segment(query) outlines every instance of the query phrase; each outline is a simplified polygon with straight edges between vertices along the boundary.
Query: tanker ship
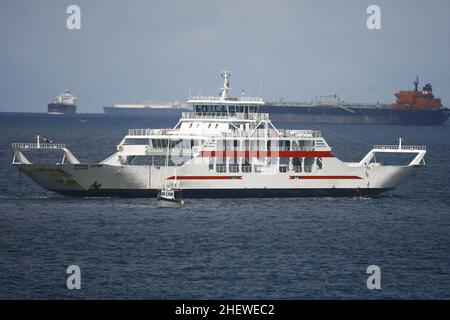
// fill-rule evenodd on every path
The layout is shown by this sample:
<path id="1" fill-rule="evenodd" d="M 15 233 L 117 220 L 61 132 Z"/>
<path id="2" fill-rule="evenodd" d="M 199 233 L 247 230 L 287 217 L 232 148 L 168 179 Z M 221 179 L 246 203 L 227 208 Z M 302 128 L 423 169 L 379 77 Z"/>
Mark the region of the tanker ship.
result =
<path id="1" fill-rule="evenodd" d="M 448 120 L 450 113 L 450 109 L 443 107 L 441 99 L 435 98 L 432 92 L 432 85 L 429 83 L 424 86 L 422 90 L 418 90 L 419 81 L 418 76 L 413 83 L 415 89 L 408 91 L 400 91 L 395 94 L 397 101 L 393 104 L 379 104 L 350 103 L 340 100 L 337 95 L 322 96 L 310 102 L 274 102 L 268 103 L 260 109 L 264 112 L 270 113 L 273 120 L 283 122 L 308 123 L 324 123 L 357 124 L 420 125 L 439 125 L 444 123 Z"/>
<path id="2" fill-rule="evenodd" d="M 177 101 L 172 103 L 159 103 L 147 102 L 140 104 L 115 104 L 111 106 L 105 106 L 103 107 L 105 115 L 122 116 L 150 116 L 154 117 L 165 116 L 180 116 L 181 112 L 190 110 L 186 102 L 182 102 Z"/>
<path id="3" fill-rule="evenodd" d="M 71 94 L 71 93 L 67 88 L 64 93 L 60 95 L 52 102 L 48 104 L 48 113 L 51 114 L 75 114 L 77 106 L 76 107 L 77 99 L 74 95 Z"/>

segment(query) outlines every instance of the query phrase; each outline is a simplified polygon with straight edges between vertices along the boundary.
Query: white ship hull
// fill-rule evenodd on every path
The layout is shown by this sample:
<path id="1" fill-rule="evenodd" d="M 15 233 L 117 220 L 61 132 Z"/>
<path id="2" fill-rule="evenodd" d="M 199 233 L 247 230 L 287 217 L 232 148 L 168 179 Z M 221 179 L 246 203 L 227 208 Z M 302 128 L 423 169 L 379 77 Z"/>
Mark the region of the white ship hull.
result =
<path id="1" fill-rule="evenodd" d="M 395 188 L 405 180 L 413 173 L 417 166 L 394 166 L 352 167 L 333 158 L 323 165 L 332 165 L 337 170 L 329 170 L 318 175 L 311 173 L 300 174 L 289 173 L 281 174 L 273 173 L 271 169 L 264 173 L 204 174 L 201 165 L 191 164 L 169 170 L 167 177 L 169 181 L 174 181 L 176 173 L 177 184 L 182 186 L 184 198 L 219 198 L 232 197 L 236 198 L 255 197 L 349 196 L 372 196 Z M 45 189 L 69 196 L 96 197 L 155 197 L 166 174 L 166 168 L 141 165 L 135 166 L 128 166 L 73 164 L 49 165 L 25 164 L 18 164 L 18 169 L 28 176 Z"/>

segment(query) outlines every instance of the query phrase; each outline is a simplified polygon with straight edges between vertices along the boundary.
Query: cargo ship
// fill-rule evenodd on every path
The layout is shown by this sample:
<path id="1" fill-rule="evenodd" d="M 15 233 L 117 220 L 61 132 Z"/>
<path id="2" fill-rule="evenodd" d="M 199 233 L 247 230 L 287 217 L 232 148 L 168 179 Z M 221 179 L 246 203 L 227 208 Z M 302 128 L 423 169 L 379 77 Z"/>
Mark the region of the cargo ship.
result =
<path id="1" fill-rule="evenodd" d="M 76 113 L 77 103 L 77 98 L 73 95 L 71 93 L 67 88 L 64 93 L 60 95 L 52 102 L 48 104 L 48 114 L 74 114 Z"/>
<path id="2" fill-rule="evenodd" d="M 176 116 L 180 116 L 181 112 L 191 110 L 188 104 L 184 102 L 179 102 L 177 101 L 172 103 L 159 103 L 147 102 L 140 104 L 115 104 L 111 106 L 105 106 L 103 107 L 105 115 L 130 116 L 134 115 L 139 116 L 150 116 L 157 117 L 166 115 L 167 116 L 173 115 Z"/>
<path id="3" fill-rule="evenodd" d="M 432 92 L 432 85 L 429 83 L 424 86 L 420 92 L 418 89 L 419 81 L 418 76 L 414 82 L 414 90 L 406 91 L 400 91 L 395 94 L 397 101 L 393 104 L 379 104 L 349 103 L 341 100 L 337 95 L 322 96 L 310 102 L 297 103 L 293 102 L 270 102 L 265 104 L 261 109 L 262 112 L 270 113 L 273 120 L 283 122 L 308 123 L 328 123 L 351 124 L 371 124 L 394 125 L 439 125 L 444 123 L 448 120 L 450 113 L 450 109 L 443 107 L 441 99 L 435 98 Z"/>

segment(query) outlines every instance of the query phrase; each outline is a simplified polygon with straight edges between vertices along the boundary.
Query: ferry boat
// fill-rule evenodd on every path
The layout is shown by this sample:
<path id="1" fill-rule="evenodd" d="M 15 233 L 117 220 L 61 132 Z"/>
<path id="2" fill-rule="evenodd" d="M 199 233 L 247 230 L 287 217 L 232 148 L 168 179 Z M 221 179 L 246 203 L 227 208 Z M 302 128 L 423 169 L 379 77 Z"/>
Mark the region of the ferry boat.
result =
<path id="1" fill-rule="evenodd" d="M 76 107 L 77 102 L 77 98 L 73 95 L 71 93 L 69 89 L 66 89 L 64 93 L 60 95 L 52 102 L 48 104 L 48 114 L 75 114 L 77 106 Z"/>
<path id="2" fill-rule="evenodd" d="M 244 97 L 234 98 L 229 96 L 230 72 L 222 72 L 223 82 L 220 95 L 211 97 L 192 97 L 188 101 L 193 108 L 192 112 L 185 112 L 173 128 L 159 129 L 129 129 L 128 133 L 118 145 L 115 153 L 99 163 L 80 163 L 76 157 L 64 144 L 42 143 L 39 139 L 34 143 L 14 143 L 12 147 L 14 152 L 13 165 L 44 188 L 68 196 L 96 196 L 156 197 L 162 186 L 181 191 L 184 198 L 296 197 L 313 196 L 372 196 L 395 188 L 404 181 L 418 168 L 424 165 L 426 147 L 405 145 L 400 138 L 399 145 L 376 145 L 358 162 L 344 162 L 335 157 L 331 148 L 319 131 L 305 130 L 283 130 L 275 127 L 267 113 L 259 113 L 259 108 L 265 104 L 261 98 Z M 25 153 L 30 151 L 61 151 L 63 156 L 62 162 L 54 164 L 32 164 Z M 384 165 L 376 161 L 375 155 L 381 153 L 411 154 L 412 161 L 403 165 Z"/>

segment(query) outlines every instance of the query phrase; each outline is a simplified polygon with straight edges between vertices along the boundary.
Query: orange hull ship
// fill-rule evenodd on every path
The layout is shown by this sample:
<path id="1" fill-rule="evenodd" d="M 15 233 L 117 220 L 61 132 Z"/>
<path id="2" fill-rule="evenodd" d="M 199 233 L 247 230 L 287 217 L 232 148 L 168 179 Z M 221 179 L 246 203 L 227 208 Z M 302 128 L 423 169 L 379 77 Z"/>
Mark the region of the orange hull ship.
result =
<path id="1" fill-rule="evenodd" d="M 421 91 L 418 91 L 418 77 L 414 83 L 414 90 L 406 90 L 397 92 L 395 95 L 397 99 L 394 104 L 378 104 L 346 103 L 342 101 L 335 95 L 325 97 L 332 98 L 324 101 L 319 100 L 315 102 L 301 102 L 297 103 L 293 102 L 268 103 L 261 107 L 262 112 L 270 113 L 273 120 L 284 122 L 311 123 L 367 124 L 392 125 L 439 125 L 444 123 L 450 118 L 450 110 L 442 106 L 441 99 L 433 97 L 431 84 L 426 84 Z"/>
<path id="2" fill-rule="evenodd" d="M 397 101 L 393 104 L 393 108 L 404 110 L 432 110 L 439 109 L 443 107 L 440 98 L 435 98 L 432 92 L 432 87 L 430 83 L 426 84 L 422 89 L 422 91 L 418 91 L 418 87 L 419 81 L 418 76 L 414 82 L 414 91 L 400 91 L 395 94 Z"/>

